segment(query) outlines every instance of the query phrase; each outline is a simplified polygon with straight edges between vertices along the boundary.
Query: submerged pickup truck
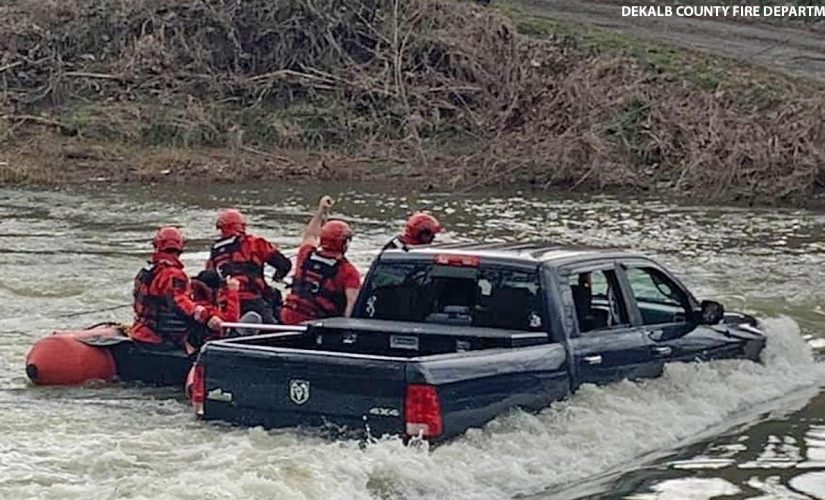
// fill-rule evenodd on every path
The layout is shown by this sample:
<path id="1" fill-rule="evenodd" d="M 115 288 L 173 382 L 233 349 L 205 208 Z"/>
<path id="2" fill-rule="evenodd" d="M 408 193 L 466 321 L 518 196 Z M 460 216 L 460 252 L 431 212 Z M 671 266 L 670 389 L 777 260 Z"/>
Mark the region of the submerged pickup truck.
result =
<path id="1" fill-rule="evenodd" d="M 513 407 L 536 411 L 571 394 L 584 384 L 660 376 L 666 362 L 739 358 L 758 360 L 766 340 L 753 317 L 725 312 L 720 304 L 710 301 L 699 302 L 668 270 L 642 255 L 617 251 L 499 243 L 495 244 L 453 244 L 383 252 L 373 263 L 360 293 L 352 318 L 333 318 L 309 322 L 304 331 L 274 333 L 210 342 L 204 347 L 194 370 L 193 404 L 204 419 L 268 427 L 318 426 L 374 436 L 390 434 L 441 441 L 481 425 Z"/>

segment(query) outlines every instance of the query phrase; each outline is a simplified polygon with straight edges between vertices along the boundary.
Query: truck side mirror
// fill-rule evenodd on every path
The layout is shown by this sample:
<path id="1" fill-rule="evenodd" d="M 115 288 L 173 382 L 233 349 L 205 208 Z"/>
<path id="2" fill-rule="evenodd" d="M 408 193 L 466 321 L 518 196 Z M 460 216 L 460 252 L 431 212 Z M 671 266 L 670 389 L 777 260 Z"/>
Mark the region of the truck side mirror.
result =
<path id="1" fill-rule="evenodd" d="M 718 324 L 724 317 L 724 309 L 723 305 L 717 302 L 708 300 L 701 301 L 700 319 L 700 323 L 709 325 Z"/>

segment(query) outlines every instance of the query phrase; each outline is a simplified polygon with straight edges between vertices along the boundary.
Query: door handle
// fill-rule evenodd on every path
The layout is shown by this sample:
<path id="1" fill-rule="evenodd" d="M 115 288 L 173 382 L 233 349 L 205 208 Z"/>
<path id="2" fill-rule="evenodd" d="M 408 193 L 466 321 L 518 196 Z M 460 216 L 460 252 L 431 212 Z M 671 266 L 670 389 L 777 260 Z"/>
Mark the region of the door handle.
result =
<path id="1" fill-rule="evenodd" d="M 668 346 L 654 346 L 653 349 L 654 353 L 661 356 L 668 356 L 673 353 L 672 352 L 672 348 Z"/>
<path id="2" fill-rule="evenodd" d="M 602 362 L 602 356 L 600 355 L 595 355 L 591 356 L 586 356 L 583 358 L 584 362 L 588 364 L 589 365 L 600 365 Z"/>
<path id="3" fill-rule="evenodd" d="M 659 330 L 648 331 L 647 334 L 650 339 L 658 342 L 664 340 L 664 330 L 659 329 Z"/>

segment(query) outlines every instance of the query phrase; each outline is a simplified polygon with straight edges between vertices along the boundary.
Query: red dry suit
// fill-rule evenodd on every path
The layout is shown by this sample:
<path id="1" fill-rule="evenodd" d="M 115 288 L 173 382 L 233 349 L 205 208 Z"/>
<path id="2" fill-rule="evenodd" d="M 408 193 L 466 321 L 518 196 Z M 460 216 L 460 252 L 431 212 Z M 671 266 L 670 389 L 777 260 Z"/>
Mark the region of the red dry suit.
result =
<path id="1" fill-rule="evenodd" d="M 191 282 L 191 298 L 197 304 L 215 313 L 224 322 L 238 322 L 240 317 L 240 304 L 238 291 L 222 285 L 216 292 L 203 282 L 193 278 Z M 188 334 L 187 341 L 190 346 L 196 349 L 200 348 L 205 342 L 223 337 L 225 330 L 215 331 L 210 329 L 205 325 L 196 325 Z"/>
<path id="2" fill-rule="evenodd" d="M 174 253 L 156 252 L 150 262 L 137 274 L 134 284 L 134 301 L 135 321 L 129 336 L 138 341 L 155 344 L 167 343 L 182 346 L 191 329 L 199 325 L 205 325 L 212 316 L 216 315 L 216 308 L 197 304 L 190 297 L 191 292 L 189 279 L 183 269 L 183 265 Z"/>
<path id="3" fill-rule="evenodd" d="M 263 298 L 267 299 L 270 292 L 264 278 L 263 268 L 265 264 L 269 264 L 276 269 L 276 276 L 280 278 L 287 275 L 291 268 L 291 261 L 280 252 L 277 246 L 271 243 L 264 238 L 251 234 L 238 234 L 217 241 L 212 247 L 209 259 L 206 264 L 206 268 L 216 270 L 224 277 L 232 276 L 238 279 L 240 283 L 239 297 L 241 301 L 248 301 Z"/>
<path id="4" fill-rule="evenodd" d="M 303 245 L 299 250 L 291 291 L 286 299 L 280 315 L 281 324 L 296 324 L 309 320 L 343 315 L 346 307 L 345 289 L 358 289 L 361 283 L 360 272 L 343 256 L 330 256 L 322 253 L 314 245 Z"/>

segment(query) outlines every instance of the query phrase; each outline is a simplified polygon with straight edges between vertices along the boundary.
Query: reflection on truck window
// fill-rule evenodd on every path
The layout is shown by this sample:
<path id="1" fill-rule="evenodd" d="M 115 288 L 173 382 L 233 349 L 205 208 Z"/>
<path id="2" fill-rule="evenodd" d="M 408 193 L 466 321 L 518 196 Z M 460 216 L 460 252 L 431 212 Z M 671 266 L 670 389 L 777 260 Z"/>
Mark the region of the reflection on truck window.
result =
<path id="1" fill-rule="evenodd" d="M 571 290 L 574 302 L 580 332 L 584 333 L 596 330 L 628 325 L 629 321 L 625 305 L 622 299 L 615 271 L 611 270 L 600 270 L 598 271 L 586 272 L 573 275 L 571 279 Z"/>
<path id="2" fill-rule="evenodd" d="M 686 321 L 686 315 L 688 300 L 681 288 L 679 287 L 663 273 L 655 268 L 645 267 L 634 267 L 627 269 L 626 273 L 636 302 L 645 325 L 670 323 Z"/>
<path id="3" fill-rule="evenodd" d="M 383 263 L 376 266 L 371 277 L 362 293 L 364 298 L 363 309 L 358 316 L 378 319 L 437 323 L 530 331 L 544 331 L 540 302 L 541 295 L 537 273 L 491 266 L 471 267 L 446 266 L 427 263 Z"/>

